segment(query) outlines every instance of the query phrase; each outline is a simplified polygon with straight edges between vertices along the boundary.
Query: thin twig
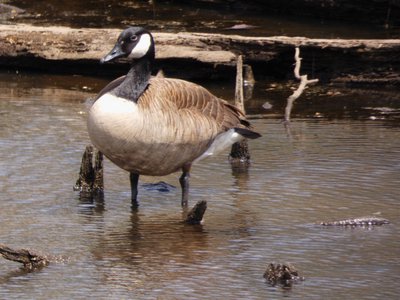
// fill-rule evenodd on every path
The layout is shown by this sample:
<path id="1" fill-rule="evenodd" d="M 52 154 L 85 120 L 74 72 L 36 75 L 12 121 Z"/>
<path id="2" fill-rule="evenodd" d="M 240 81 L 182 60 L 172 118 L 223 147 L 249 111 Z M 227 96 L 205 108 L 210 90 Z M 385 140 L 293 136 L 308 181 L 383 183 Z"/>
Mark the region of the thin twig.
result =
<path id="1" fill-rule="evenodd" d="M 308 84 L 310 84 L 315 83 L 319 81 L 318 79 L 314 79 L 308 80 L 307 75 L 300 75 L 301 62 L 302 58 L 300 56 L 300 51 L 299 47 L 296 47 L 295 50 L 295 57 L 294 55 L 295 60 L 294 77 L 295 75 L 296 79 L 300 80 L 300 83 L 298 87 L 293 93 L 293 94 L 288 97 L 287 101 L 287 105 L 285 109 L 285 115 L 284 119 L 285 125 L 289 124 L 290 120 L 290 116 L 294 101 L 301 96 L 301 95 L 306 88 Z"/>

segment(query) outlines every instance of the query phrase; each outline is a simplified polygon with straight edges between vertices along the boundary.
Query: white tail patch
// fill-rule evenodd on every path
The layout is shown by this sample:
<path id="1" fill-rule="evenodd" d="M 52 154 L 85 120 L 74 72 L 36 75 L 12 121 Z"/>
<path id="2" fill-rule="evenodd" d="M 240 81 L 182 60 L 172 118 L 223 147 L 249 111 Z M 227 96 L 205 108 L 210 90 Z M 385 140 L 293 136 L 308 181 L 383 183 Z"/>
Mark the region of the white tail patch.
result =
<path id="1" fill-rule="evenodd" d="M 221 152 L 236 142 L 242 141 L 243 137 L 243 136 L 236 132 L 235 129 L 231 129 L 219 135 L 214 139 L 214 140 L 210 146 L 201 156 L 194 160 L 194 164 L 195 163 L 203 159 Z"/>
<path id="2" fill-rule="evenodd" d="M 136 45 L 132 50 L 128 57 L 129 58 L 133 59 L 137 59 L 143 57 L 148 51 L 152 43 L 151 38 L 149 34 L 142 34 L 139 41 Z"/>

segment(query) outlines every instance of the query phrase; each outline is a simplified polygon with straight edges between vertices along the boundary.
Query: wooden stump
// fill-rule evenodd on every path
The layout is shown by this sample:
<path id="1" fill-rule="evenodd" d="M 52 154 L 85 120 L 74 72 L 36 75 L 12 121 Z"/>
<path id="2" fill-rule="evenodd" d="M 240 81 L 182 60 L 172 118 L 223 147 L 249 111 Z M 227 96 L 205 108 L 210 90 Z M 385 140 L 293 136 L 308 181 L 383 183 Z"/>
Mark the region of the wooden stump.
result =
<path id="1" fill-rule="evenodd" d="M 93 156 L 94 150 L 92 145 L 87 145 L 83 155 L 78 179 L 74 187 L 74 190 L 78 191 L 86 197 L 91 196 L 96 196 L 103 195 L 104 188 L 103 169 L 103 155 L 100 151 L 96 151 L 94 163 L 93 160 Z"/>
<path id="2" fill-rule="evenodd" d="M 203 200 L 196 203 L 196 204 L 188 213 L 184 222 L 188 224 L 194 225 L 201 224 L 204 214 L 207 208 L 207 202 Z"/>
<path id="3" fill-rule="evenodd" d="M 239 170 L 246 169 L 249 164 L 250 160 L 250 156 L 247 139 L 245 139 L 240 142 L 234 143 L 231 148 L 229 159 L 231 163 L 235 168 Z M 237 107 L 245 113 L 244 96 L 245 95 L 244 91 L 243 68 L 243 59 L 240 54 L 237 59 L 237 67 L 235 91 L 235 106 Z M 254 85 L 254 79 L 252 71 L 250 65 L 245 68 L 247 74 L 249 74 L 245 76 L 249 85 L 249 86 Z M 247 89 L 247 96 L 252 95 L 252 89 Z"/>

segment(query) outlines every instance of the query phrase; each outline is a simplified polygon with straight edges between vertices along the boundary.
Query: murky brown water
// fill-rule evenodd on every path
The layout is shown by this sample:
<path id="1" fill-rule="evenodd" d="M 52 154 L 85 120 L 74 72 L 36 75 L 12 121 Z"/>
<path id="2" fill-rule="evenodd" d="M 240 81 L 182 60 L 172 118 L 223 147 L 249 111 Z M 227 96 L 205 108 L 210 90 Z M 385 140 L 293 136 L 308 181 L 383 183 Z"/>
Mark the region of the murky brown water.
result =
<path id="1" fill-rule="evenodd" d="M 165 193 L 147 189 L 142 184 L 162 180 L 177 187 L 179 173 L 160 178 L 142 178 L 140 189 L 140 207 L 138 213 L 130 210 L 128 174 L 105 161 L 105 199 L 103 203 L 83 203 L 72 189 L 77 177 L 82 153 L 88 141 L 85 124 L 85 100 L 105 83 L 91 78 L 1 73 L 0 78 L 0 242 L 16 248 L 29 247 L 64 259 L 36 272 L 28 273 L 21 271 L 16 263 L 0 259 L 0 298 L 5 299 L 164 299 L 277 299 L 285 297 L 296 299 L 397 299 L 399 293 L 400 267 L 400 208 L 400 130 L 398 119 L 379 120 L 381 110 L 357 109 L 361 113 L 355 118 L 355 107 L 335 109 L 346 111 L 340 117 L 318 118 L 297 106 L 298 118 L 293 118 L 292 139 L 288 137 L 280 121 L 271 117 L 252 120 L 264 137 L 251 143 L 253 163 L 247 174 L 233 174 L 225 154 L 194 167 L 192 175 L 191 204 L 199 200 L 208 200 L 208 208 L 203 226 L 189 226 L 181 223 L 180 188 Z M 289 262 L 297 267 L 306 280 L 288 289 L 268 285 L 262 276 L 267 264 Z M 390 220 L 392 224 L 371 228 L 354 228 L 322 227 L 314 223 L 319 221 L 358 217 L 366 215 L 382 216 Z M 253 112 L 271 95 L 261 87 L 256 93 L 258 101 L 252 102 Z M 310 95 L 328 111 L 331 103 L 343 101 L 336 97 L 328 99 Z M 375 107 L 393 106 L 376 98 Z M 228 86 L 216 93 L 231 93 Z M 272 103 L 279 108 L 277 95 Z"/>

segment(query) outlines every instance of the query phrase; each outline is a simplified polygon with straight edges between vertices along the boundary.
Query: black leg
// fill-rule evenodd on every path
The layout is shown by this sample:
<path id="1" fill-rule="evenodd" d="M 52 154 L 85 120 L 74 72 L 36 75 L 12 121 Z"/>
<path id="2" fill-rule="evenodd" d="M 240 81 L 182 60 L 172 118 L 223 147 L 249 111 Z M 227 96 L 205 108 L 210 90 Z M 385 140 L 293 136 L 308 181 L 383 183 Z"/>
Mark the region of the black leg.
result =
<path id="1" fill-rule="evenodd" d="M 131 198 L 132 208 L 136 208 L 139 206 L 137 201 L 138 187 L 139 174 L 133 173 L 131 171 L 130 175 L 131 193 Z"/>
<path id="2" fill-rule="evenodd" d="M 187 207 L 188 203 L 189 185 L 190 172 L 191 164 L 187 165 L 182 168 L 182 172 L 183 172 L 179 180 L 182 190 L 182 198 L 181 203 L 182 207 Z"/>

